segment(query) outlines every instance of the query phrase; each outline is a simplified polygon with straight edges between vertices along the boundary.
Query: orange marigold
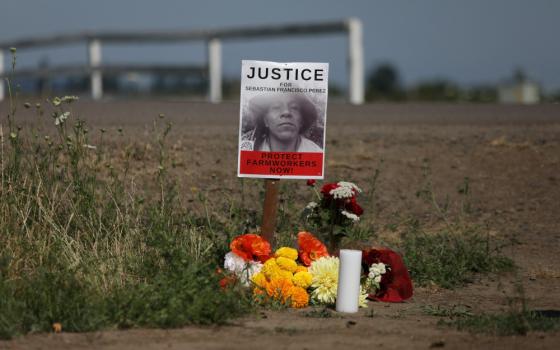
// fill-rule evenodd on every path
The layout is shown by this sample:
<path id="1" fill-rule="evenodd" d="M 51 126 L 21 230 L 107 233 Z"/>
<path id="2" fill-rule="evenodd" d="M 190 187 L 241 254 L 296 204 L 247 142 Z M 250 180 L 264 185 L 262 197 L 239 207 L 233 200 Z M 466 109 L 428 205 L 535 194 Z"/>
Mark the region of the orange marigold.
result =
<path id="1" fill-rule="evenodd" d="M 312 262 L 320 258 L 329 256 L 326 246 L 322 243 L 312 234 L 308 232 L 299 232 L 298 235 L 299 257 L 302 262 L 305 266 L 310 266 Z"/>
<path id="2" fill-rule="evenodd" d="M 292 280 L 285 278 L 277 278 L 269 282 L 266 287 L 266 291 L 269 297 L 273 298 L 276 300 L 280 300 L 284 303 L 289 296 L 289 292 L 293 285 Z"/>
<path id="3" fill-rule="evenodd" d="M 253 299 L 256 303 L 261 304 L 267 303 L 268 297 L 266 290 L 262 288 L 256 287 L 253 290 Z"/>
<path id="4" fill-rule="evenodd" d="M 293 287 L 288 291 L 291 305 L 290 306 L 294 308 L 303 308 L 307 306 L 308 306 L 309 300 L 309 296 L 307 292 L 304 288 L 296 286 Z"/>
<path id="5" fill-rule="evenodd" d="M 242 258 L 246 261 L 259 261 L 264 263 L 270 256 L 271 252 L 271 248 L 270 243 L 263 238 L 259 235 L 255 234 L 245 234 L 236 237 L 230 244 L 230 248 L 234 253 Z"/>

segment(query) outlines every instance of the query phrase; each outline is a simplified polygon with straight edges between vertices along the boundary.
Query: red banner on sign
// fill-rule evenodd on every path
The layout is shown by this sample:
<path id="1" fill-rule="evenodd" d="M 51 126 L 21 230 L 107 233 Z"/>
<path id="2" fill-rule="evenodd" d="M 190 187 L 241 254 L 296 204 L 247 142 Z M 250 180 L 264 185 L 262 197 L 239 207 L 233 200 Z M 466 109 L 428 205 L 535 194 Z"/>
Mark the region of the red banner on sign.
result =
<path id="1" fill-rule="evenodd" d="M 287 176 L 305 176 L 316 177 L 322 175 L 323 165 L 323 153 L 297 152 L 274 152 L 252 151 L 240 151 L 239 168 L 241 174 L 262 175 L 278 177 Z"/>

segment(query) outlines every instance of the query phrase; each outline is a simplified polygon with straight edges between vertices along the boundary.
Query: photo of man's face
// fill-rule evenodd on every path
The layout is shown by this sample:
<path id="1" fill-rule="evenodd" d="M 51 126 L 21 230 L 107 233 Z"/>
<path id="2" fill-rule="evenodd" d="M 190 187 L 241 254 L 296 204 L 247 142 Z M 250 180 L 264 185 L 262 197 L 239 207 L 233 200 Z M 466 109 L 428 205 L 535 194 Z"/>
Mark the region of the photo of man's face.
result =
<path id="1" fill-rule="evenodd" d="M 292 97 L 288 96 L 284 96 L 273 101 L 269 107 L 264 117 L 264 123 L 269 132 L 269 137 L 277 140 L 281 142 L 288 142 L 297 138 L 302 128 L 302 113 L 300 105 L 298 101 Z"/>

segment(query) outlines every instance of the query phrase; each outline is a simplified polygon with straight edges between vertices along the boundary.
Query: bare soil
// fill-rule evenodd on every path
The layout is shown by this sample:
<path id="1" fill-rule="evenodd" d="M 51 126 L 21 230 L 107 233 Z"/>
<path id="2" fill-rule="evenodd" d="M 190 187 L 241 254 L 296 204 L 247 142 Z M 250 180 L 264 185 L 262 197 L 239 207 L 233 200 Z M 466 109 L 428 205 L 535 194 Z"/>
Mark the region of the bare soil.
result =
<path id="1" fill-rule="evenodd" d="M 560 332 L 501 337 L 472 334 L 437 325 L 439 317 L 425 315 L 421 308 L 426 305 L 439 306 L 467 305 L 476 311 L 499 312 L 507 309 L 516 282 L 522 281 L 529 306 L 533 309 L 560 309 L 560 105 L 526 106 L 418 104 L 351 106 L 333 103 L 329 106 L 327 128 L 326 178 L 333 181 L 344 179 L 367 187 L 376 169 L 381 170 L 377 184 L 375 215 L 379 237 L 389 242 L 394 234 L 383 226 L 409 215 L 426 216 L 426 208 L 416 196 L 423 183 L 423 165 L 429 162 L 434 189 L 440 201 L 448 195 L 452 202 L 458 197 L 457 188 L 469 177 L 474 220 L 487 223 L 490 234 L 500 238 L 515 238 L 520 243 L 508 247 L 505 252 L 520 268 L 514 273 L 477 277 L 473 283 L 459 289 L 416 288 L 414 298 L 403 304 L 370 303 L 369 308 L 353 315 L 337 315 L 327 318 L 309 317 L 309 310 L 265 311 L 236 320 L 224 327 L 188 327 L 172 330 L 113 330 L 84 334 L 33 334 L 0 344 L 0 349 L 180 349 L 266 348 L 277 349 L 376 348 L 398 349 L 443 347 L 454 349 L 487 348 L 504 349 L 521 348 L 530 349 L 557 348 L 560 343 Z M 125 153 L 125 146 L 132 148 L 136 162 L 132 164 L 139 180 L 154 174 L 158 167 L 147 159 L 154 145 L 149 136 L 153 120 L 162 112 L 174 125 L 169 140 L 174 167 L 169 175 L 178 178 L 185 201 L 196 204 L 197 192 L 201 190 L 208 192 L 213 205 L 224 206 L 224 198 L 246 196 L 254 199 L 254 186 L 261 186 L 258 181 L 246 181 L 243 192 L 236 176 L 237 163 L 238 103 L 225 103 L 220 105 L 172 100 L 117 100 L 97 103 L 82 100 L 73 109 L 87 119 L 92 129 L 107 128 L 106 140 L 114 149 L 116 157 Z M 51 123 L 50 116 L 36 117 L 30 109 L 17 115 L 21 123 Z M 297 190 L 306 191 L 304 181 L 292 181 Z M 0 110 L 4 116 L 8 104 L 2 103 Z M 116 130 L 122 126 L 123 136 Z"/>

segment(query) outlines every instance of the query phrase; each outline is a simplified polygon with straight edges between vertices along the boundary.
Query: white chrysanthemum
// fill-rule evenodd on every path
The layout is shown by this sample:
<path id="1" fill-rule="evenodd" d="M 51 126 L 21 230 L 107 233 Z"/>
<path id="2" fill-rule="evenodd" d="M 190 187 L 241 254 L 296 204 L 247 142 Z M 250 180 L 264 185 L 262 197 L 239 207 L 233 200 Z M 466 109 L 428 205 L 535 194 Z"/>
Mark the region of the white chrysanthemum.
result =
<path id="1" fill-rule="evenodd" d="M 373 278 L 377 276 L 379 276 L 386 273 L 386 265 L 382 263 L 375 263 L 371 265 L 369 269 L 369 277 Z"/>
<path id="2" fill-rule="evenodd" d="M 382 278 L 382 275 L 386 273 L 388 268 L 385 264 L 381 263 L 375 263 L 370 266 L 368 276 L 365 282 L 366 289 L 370 290 L 373 292 L 377 291 L 380 287 L 380 283 Z"/>
<path id="3" fill-rule="evenodd" d="M 225 255 L 224 268 L 237 276 L 240 280 L 243 285 L 249 286 L 251 278 L 253 275 L 261 271 L 263 264 L 259 262 L 246 262 L 240 257 L 236 254 L 232 252 L 229 252 Z"/>
<path id="4" fill-rule="evenodd" d="M 324 304 L 334 304 L 336 301 L 338 280 L 339 260 L 337 257 L 321 257 L 312 263 L 308 270 L 312 275 L 311 292 L 311 296 L 314 301 Z"/>
<path id="5" fill-rule="evenodd" d="M 315 209 L 318 205 L 318 203 L 312 201 L 307 204 L 306 209 L 311 210 Z"/>
<path id="6" fill-rule="evenodd" d="M 359 221 L 359 217 L 355 214 L 347 211 L 345 210 L 341 210 L 341 214 L 345 216 L 347 218 L 354 222 L 355 222 Z"/>

